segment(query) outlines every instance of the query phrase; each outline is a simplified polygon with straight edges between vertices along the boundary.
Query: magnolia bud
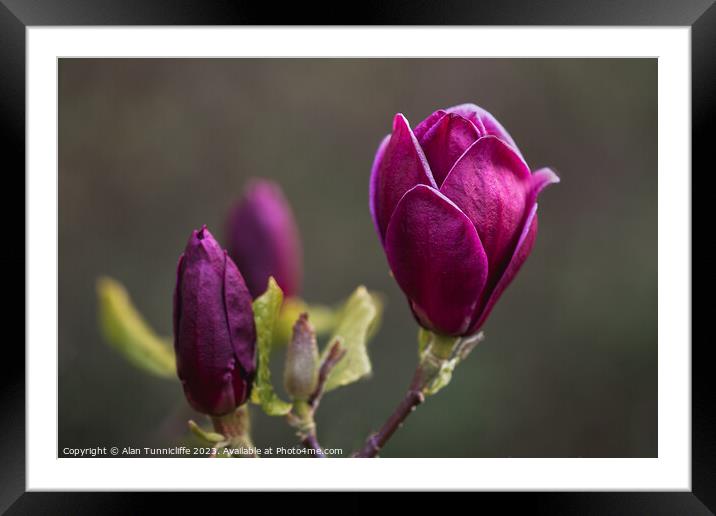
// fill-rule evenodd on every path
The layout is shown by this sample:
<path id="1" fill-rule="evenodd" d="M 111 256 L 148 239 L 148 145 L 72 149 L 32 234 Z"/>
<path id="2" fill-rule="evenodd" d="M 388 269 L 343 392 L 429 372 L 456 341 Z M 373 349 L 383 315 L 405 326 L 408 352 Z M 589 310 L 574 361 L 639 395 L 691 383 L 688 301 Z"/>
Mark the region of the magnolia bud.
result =
<path id="1" fill-rule="evenodd" d="M 193 232 L 179 261 L 174 299 L 174 329 L 177 372 L 188 400 L 195 410 L 213 416 L 221 416 L 230 413 L 248 400 L 256 368 L 256 333 L 250 294 L 237 267 L 204 226 L 201 230 Z"/>
<path id="2" fill-rule="evenodd" d="M 227 228 L 228 252 L 240 270 L 253 297 L 257 297 L 265 291 L 269 276 L 273 276 L 287 298 L 296 296 L 300 288 L 302 272 L 302 257 L 300 237 L 295 219 L 290 206 L 278 184 L 265 180 L 253 180 L 247 187 L 245 193 L 230 212 Z"/>
<path id="3" fill-rule="evenodd" d="M 308 315 L 304 313 L 299 316 L 293 328 L 293 335 L 287 350 L 287 354 L 284 373 L 284 383 L 287 393 L 295 400 L 307 400 L 315 390 L 318 379 L 318 366 L 319 358 L 315 332 L 308 320 Z"/>

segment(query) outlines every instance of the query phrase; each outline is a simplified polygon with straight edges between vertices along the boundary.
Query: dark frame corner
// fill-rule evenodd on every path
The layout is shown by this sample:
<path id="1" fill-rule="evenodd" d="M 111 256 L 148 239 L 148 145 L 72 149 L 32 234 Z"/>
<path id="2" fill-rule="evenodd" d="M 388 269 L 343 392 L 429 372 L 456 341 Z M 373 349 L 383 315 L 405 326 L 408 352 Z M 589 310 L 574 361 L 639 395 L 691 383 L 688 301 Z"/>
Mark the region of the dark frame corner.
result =
<path id="1" fill-rule="evenodd" d="M 691 26 L 692 32 L 692 167 L 704 168 L 710 143 L 707 128 L 716 117 L 716 5 L 713 0 L 691 0 L 679 2 L 640 0 L 574 2 L 570 0 L 547 0 L 539 3 L 526 0 L 508 0 L 498 3 L 481 3 L 464 0 L 412 3 L 407 10 L 405 0 L 358 6 L 351 18 L 311 11 L 302 5 L 284 10 L 259 9 L 257 3 L 235 1 L 167 0 L 0 0 L 0 126 L 3 130 L 2 146 L 6 170 L 4 187 L 11 192 L 7 179 L 17 179 L 24 193 L 25 147 L 25 28 L 39 25 L 243 25 L 247 24 L 370 25 L 641 25 Z M 496 498 L 501 507 L 521 506 L 538 513 L 643 514 L 716 514 L 716 409 L 710 399 L 711 375 L 706 343 L 693 341 L 692 349 L 692 493 L 537 493 L 513 495 L 487 494 L 481 496 Z M 24 349 L 16 344 L 20 339 L 7 339 L 0 367 L 0 405 L 7 416 L 0 427 L 0 512 L 8 509 L 8 514 L 79 514 L 112 513 L 123 514 L 140 512 L 150 495 L 123 496 L 117 493 L 25 493 L 25 404 Z M 24 245 L 22 254 L 6 254 L 2 262 L 17 270 L 26 265 Z M 5 201 L 2 208 L 7 212 L 3 220 L 17 220 L 15 207 Z M 16 303 L 7 319 L 20 320 L 24 304 Z M 360 496 L 357 504 L 369 509 L 373 495 Z M 186 508 L 186 496 L 172 496 Z M 413 496 L 417 500 L 423 506 L 423 496 Z"/>

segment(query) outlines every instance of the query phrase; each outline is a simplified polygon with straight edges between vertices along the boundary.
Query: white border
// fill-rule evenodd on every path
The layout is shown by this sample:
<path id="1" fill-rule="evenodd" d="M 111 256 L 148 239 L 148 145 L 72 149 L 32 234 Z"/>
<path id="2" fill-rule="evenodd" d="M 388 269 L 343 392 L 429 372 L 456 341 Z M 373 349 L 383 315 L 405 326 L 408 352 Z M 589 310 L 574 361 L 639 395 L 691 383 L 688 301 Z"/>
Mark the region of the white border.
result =
<path id="1" fill-rule="evenodd" d="M 28 123 L 27 128 L 27 258 L 27 490 L 198 489 L 413 489 L 642 490 L 665 489 L 690 490 L 690 28 L 680 28 L 261 28 L 58 28 L 32 27 L 27 32 Z M 420 459 L 356 460 L 269 459 L 236 462 L 193 459 L 57 459 L 57 395 L 57 267 L 52 265 L 57 252 L 57 58 L 73 56 L 193 56 L 325 56 L 331 56 L 580 57 L 659 56 L 658 87 L 659 274 L 658 459 Z"/>

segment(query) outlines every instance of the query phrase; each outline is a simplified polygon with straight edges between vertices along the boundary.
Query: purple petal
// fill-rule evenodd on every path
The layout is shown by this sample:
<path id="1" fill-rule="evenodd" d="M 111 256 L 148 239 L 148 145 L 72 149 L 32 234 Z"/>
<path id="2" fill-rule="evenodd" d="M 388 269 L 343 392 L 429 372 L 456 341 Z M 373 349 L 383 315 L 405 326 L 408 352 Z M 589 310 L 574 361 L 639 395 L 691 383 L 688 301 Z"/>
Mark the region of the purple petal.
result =
<path id="1" fill-rule="evenodd" d="M 450 113 L 456 113 L 474 123 L 481 131 L 481 135 L 493 135 L 501 139 L 514 148 L 517 152 L 521 154 L 516 144 L 511 136 L 492 114 L 476 105 L 471 103 L 467 103 L 449 108 L 446 111 Z"/>
<path id="2" fill-rule="evenodd" d="M 371 200 L 373 207 L 374 217 L 382 243 L 385 239 L 385 235 L 390 218 L 396 206 L 404 194 L 413 187 L 419 184 L 436 186 L 425 156 L 406 119 L 402 114 L 397 114 L 394 119 L 393 132 L 383 152 L 379 148 L 379 153 L 383 156 L 376 159 L 371 179 Z"/>
<path id="3" fill-rule="evenodd" d="M 226 253 L 224 287 L 225 309 L 231 343 L 235 354 L 244 372 L 244 377 L 252 376 L 256 369 L 255 354 L 256 333 L 252 307 L 252 297 L 238 269 Z M 238 395 L 236 399 L 242 399 Z"/>
<path id="4" fill-rule="evenodd" d="M 516 247 L 503 273 L 497 278 L 489 280 L 496 286 L 491 290 L 489 284 L 483 294 L 486 298 L 482 303 L 483 307 L 479 310 L 471 329 L 471 333 L 478 331 L 485 321 L 496 303 L 517 274 L 532 250 L 536 237 L 538 224 L 536 199 L 539 194 L 546 186 L 560 182 L 559 178 L 550 168 L 542 168 L 533 173 L 530 178 L 530 190 L 528 194 L 527 203 L 529 207 Z"/>
<path id="5" fill-rule="evenodd" d="M 537 197 L 545 187 L 551 184 L 555 184 L 560 182 L 560 179 L 552 169 L 546 167 L 533 172 L 530 181 L 531 182 L 528 203 L 535 202 Z"/>
<path id="6" fill-rule="evenodd" d="M 465 150 L 480 137 L 479 131 L 472 122 L 457 114 L 446 114 L 429 129 L 422 137 L 417 138 L 425 154 L 434 178 L 438 186 L 442 184 L 452 167 Z"/>
<path id="7" fill-rule="evenodd" d="M 526 208 L 526 198 L 530 185 L 530 173 L 528 167 L 516 152 L 506 143 L 494 136 L 485 136 L 473 144 L 457 162 L 439 190 L 455 203 L 473 222 L 488 257 L 491 276 L 495 270 L 502 270 L 514 247 L 519 232 L 523 225 Z"/>
<path id="8" fill-rule="evenodd" d="M 519 271 L 529 255 L 533 247 L 535 240 L 538 226 L 536 213 L 538 204 L 534 204 L 529 213 L 524 227 L 521 233 L 515 250 L 504 272 L 500 278 L 484 304 L 484 307 L 478 312 L 475 320 L 471 326 L 470 333 L 475 333 L 480 329 L 504 291 L 507 288 Z"/>
<path id="9" fill-rule="evenodd" d="M 441 119 L 446 114 L 446 110 L 440 109 L 431 114 L 431 115 L 415 127 L 414 132 L 416 138 L 420 141 L 431 127 Z"/>
<path id="10" fill-rule="evenodd" d="M 369 208 L 376 231 L 382 242 L 383 240 L 382 232 L 378 221 L 376 207 L 377 203 L 378 181 L 378 169 L 383 160 L 384 155 L 391 137 L 391 135 L 386 135 L 381 142 L 376 153 L 371 170 L 369 185 Z"/>
<path id="11" fill-rule="evenodd" d="M 472 223 L 456 205 L 435 189 L 419 184 L 406 193 L 396 208 L 387 230 L 385 246 L 389 265 L 397 282 L 410 301 L 412 310 L 421 325 L 439 333 L 455 335 L 463 334 L 468 328 L 487 278 L 487 259 L 478 235 Z"/>

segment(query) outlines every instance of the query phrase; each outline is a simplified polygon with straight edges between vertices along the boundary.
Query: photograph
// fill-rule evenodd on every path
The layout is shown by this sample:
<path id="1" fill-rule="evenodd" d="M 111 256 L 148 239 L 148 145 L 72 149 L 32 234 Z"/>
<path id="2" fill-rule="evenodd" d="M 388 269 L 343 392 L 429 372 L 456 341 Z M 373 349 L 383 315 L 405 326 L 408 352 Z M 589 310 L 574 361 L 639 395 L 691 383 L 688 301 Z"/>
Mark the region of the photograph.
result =
<path id="1" fill-rule="evenodd" d="M 520 514 L 707 515 L 716 511 L 713 384 L 705 344 L 693 335 L 693 223 L 694 171 L 704 167 L 714 110 L 716 0 L 687 0 L 677 5 L 638 0 L 582 2 L 462 2 L 359 5 L 346 17 L 327 11 L 315 18 L 309 5 L 265 14 L 256 3 L 230 2 L 0 0 L 0 118 L 5 144 L 3 161 L 9 198 L 19 191 L 25 196 L 23 250 L 8 240 L 9 280 L 24 281 L 24 298 L 9 305 L 24 312 L 24 347 L 10 336 L 1 365 L 0 514 L 144 514 L 159 495 L 166 510 L 203 511 L 256 498 L 279 512 L 279 493 L 290 492 L 290 511 L 327 507 L 324 495 L 347 494 L 346 512 L 371 513 L 380 508 L 373 496 L 399 492 L 430 513 L 423 494 L 465 494 Z M 19 213 L 7 202 L 9 229 Z"/>
<path id="2" fill-rule="evenodd" d="M 99 58 L 57 58 L 57 442 L 58 458 L 659 458 L 658 264 L 659 64 L 658 58 L 355 58 Z"/>

